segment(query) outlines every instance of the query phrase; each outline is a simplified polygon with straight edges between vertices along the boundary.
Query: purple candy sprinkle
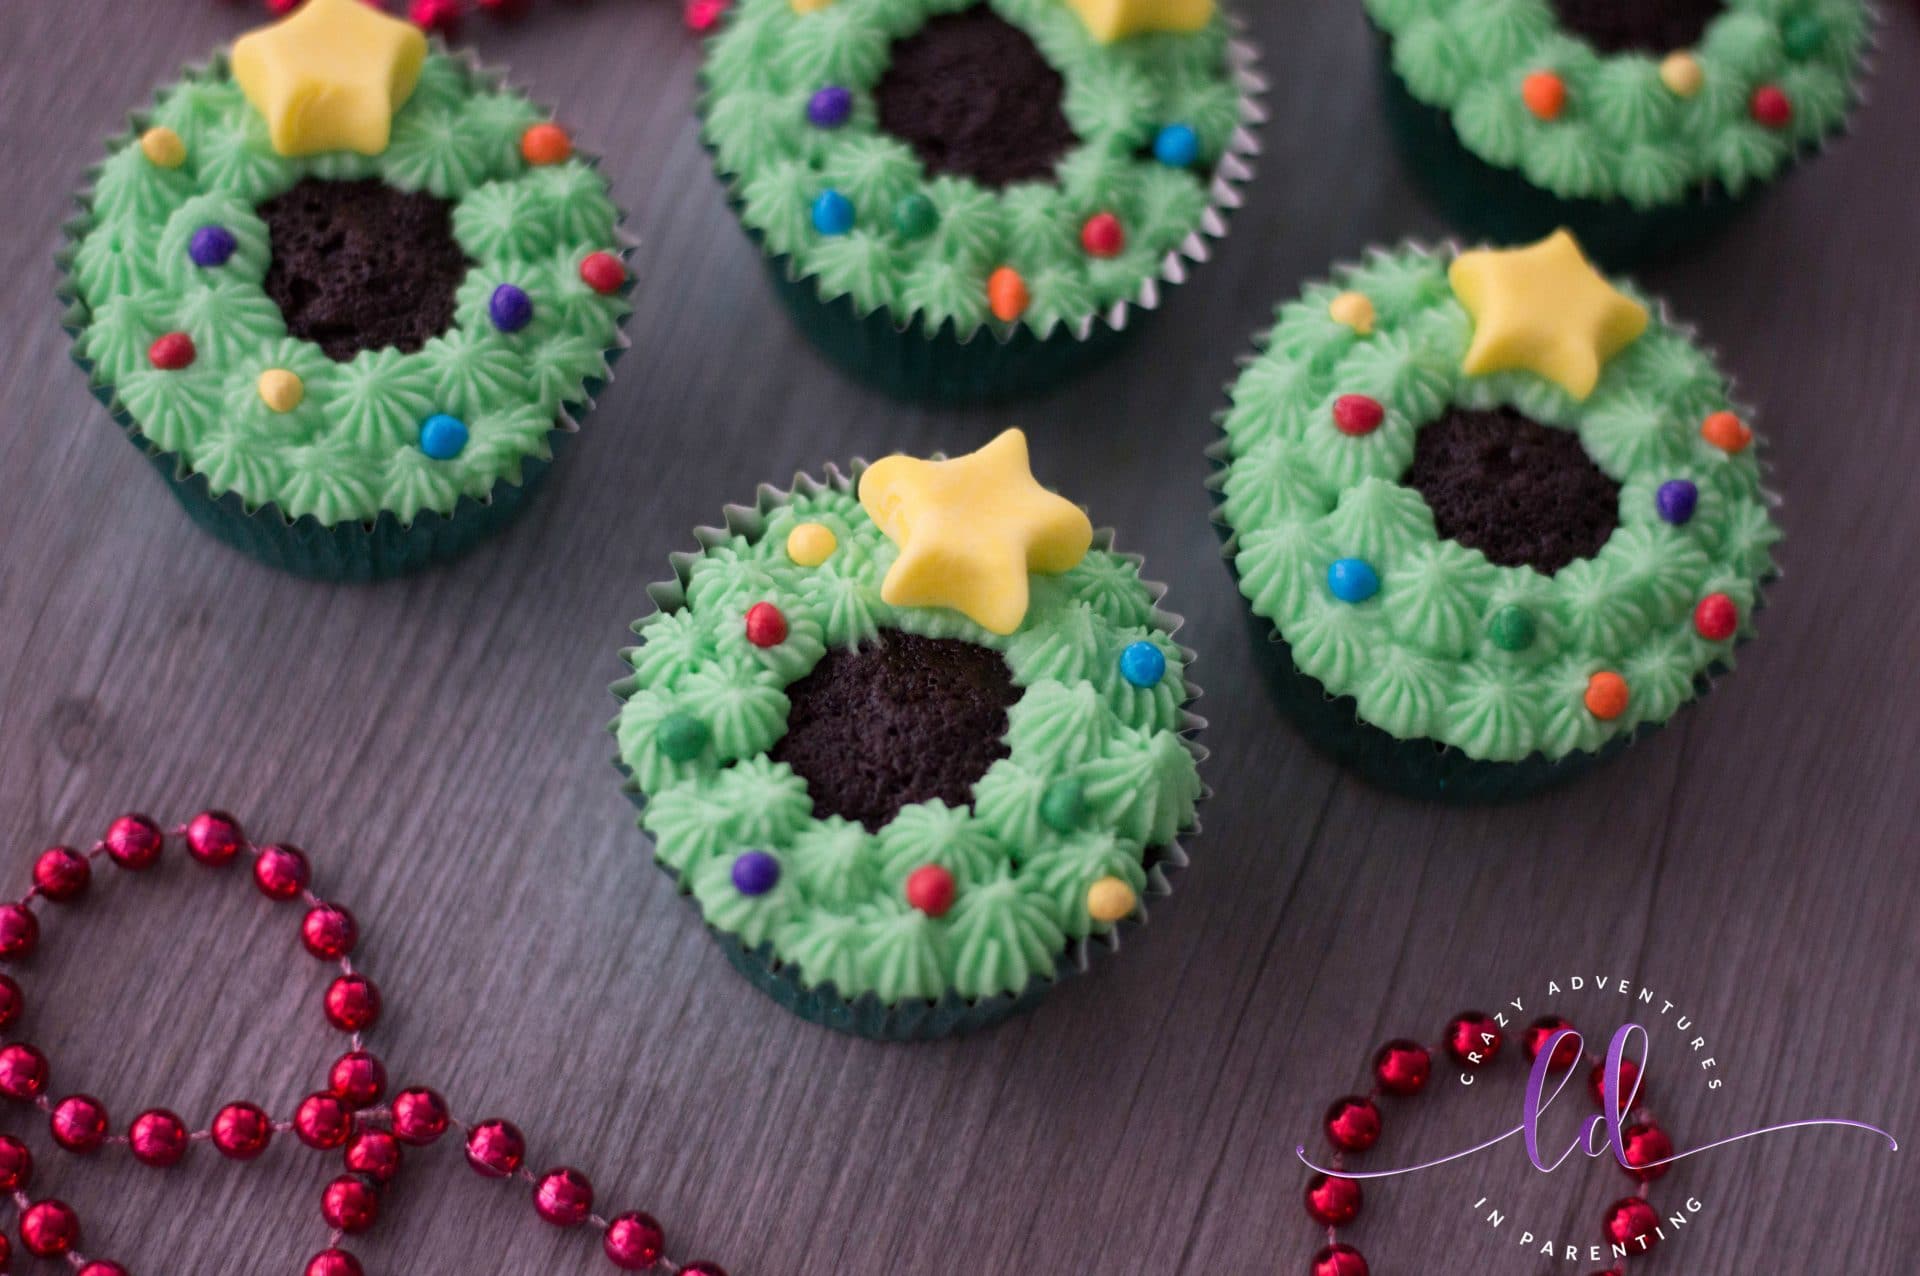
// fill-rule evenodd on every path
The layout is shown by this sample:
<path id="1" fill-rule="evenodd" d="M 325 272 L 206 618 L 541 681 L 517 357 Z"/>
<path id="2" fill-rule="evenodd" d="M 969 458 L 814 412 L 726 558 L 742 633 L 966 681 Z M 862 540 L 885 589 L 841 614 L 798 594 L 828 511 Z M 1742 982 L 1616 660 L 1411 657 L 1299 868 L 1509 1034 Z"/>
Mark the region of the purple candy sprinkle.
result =
<path id="1" fill-rule="evenodd" d="M 741 894 L 749 896 L 761 896 L 772 890 L 779 881 L 781 871 L 779 861 L 769 853 L 755 850 L 742 853 L 734 861 L 731 867 L 731 877 L 734 885 Z"/>
<path id="2" fill-rule="evenodd" d="M 224 265 L 238 248 L 236 237 L 222 225 L 205 225 L 194 231 L 189 243 L 189 255 L 196 265 L 205 268 L 212 268 Z"/>
<path id="3" fill-rule="evenodd" d="M 532 301 L 525 291 L 512 284 L 500 284 L 492 293 L 489 304 L 490 317 L 497 330 L 508 333 L 516 332 L 525 327 L 532 319 L 534 310 Z"/>
<path id="4" fill-rule="evenodd" d="M 808 103 L 808 119 L 814 126 L 822 128 L 836 128 L 842 125 L 850 118 L 853 107 L 853 97 L 850 90 L 842 86 L 830 85 L 815 92 Z"/>
<path id="5" fill-rule="evenodd" d="M 1698 488 L 1691 480 L 1677 479 L 1664 482 L 1656 491 L 1656 506 L 1659 516 L 1669 524 L 1682 525 L 1688 522 L 1694 514 L 1698 497 Z"/>

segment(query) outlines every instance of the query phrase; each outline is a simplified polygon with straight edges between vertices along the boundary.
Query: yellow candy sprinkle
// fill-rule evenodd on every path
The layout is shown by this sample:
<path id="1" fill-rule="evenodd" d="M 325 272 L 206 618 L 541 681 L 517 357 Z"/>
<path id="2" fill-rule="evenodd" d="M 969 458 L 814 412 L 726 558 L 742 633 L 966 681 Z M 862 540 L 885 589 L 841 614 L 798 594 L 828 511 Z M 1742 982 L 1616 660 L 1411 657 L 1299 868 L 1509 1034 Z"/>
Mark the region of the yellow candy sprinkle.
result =
<path id="1" fill-rule="evenodd" d="M 1108 875 L 1093 883 L 1087 894 L 1087 909 L 1090 916 L 1097 922 L 1110 924 L 1122 920 L 1134 912 L 1138 899 L 1133 889 L 1124 881 Z"/>
<path id="2" fill-rule="evenodd" d="M 1336 296 L 1329 305 L 1328 312 L 1331 319 L 1350 328 L 1359 336 L 1369 336 L 1373 332 L 1377 316 L 1375 308 L 1369 297 L 1359 292 L 1347 291 Z"/>
<path id="3" fill-rule="evenodd" d="M 289 412 L 300 405 L 304 398 L 304 385 L 302 379 L 291 371 L 276 368 L 264 371 L 257 380 L 257 389 L 260 397 L 269 409 L 277 413 Z"/>
<path id="4" fill-rule="evenodd" d="M 186 160 L 186 147 L 180 136 L 173 129 L 162 126 L 147 129 L 139 139 L 140 148 L 147 159 L 157 167 L 171 169 L 179 168 Z"/>
<path id="5" fill-rule="evenodd" d="M 815 567 L 825 562 L 837 549 L 837 537 L 831 529 L 820 523 L 808 522 L 793 527 L 786 541 L 786 551 L 790 559 L 796 564 L 803 567 Z"/>
<path id="6" fill-rule="evenodd" d="M 1660 78 L 1667 89 L 1678 97 L 1690 99 L 1700 92 L 1704 84 L 1704 72 L 1697 60 L 1687 52 L 1675 52 L 1668 55 L 1661 63 L 1659 69 Z"/>
<path id="7" fill-rule="evenodd" d="M 1214 15 L 1214 0 L 1067 0 L 1094 38 L 1101 43 L 1110 43 L 1126 37 L 1153 32 L 1193 33 L 1206 29 Z"/>
<path id="8" fill-rule="evenodd" d="M 791 9 L 797 14 L 806 15 L 818 12 L 828 7 L 834 0 L 790 0 Z"/>

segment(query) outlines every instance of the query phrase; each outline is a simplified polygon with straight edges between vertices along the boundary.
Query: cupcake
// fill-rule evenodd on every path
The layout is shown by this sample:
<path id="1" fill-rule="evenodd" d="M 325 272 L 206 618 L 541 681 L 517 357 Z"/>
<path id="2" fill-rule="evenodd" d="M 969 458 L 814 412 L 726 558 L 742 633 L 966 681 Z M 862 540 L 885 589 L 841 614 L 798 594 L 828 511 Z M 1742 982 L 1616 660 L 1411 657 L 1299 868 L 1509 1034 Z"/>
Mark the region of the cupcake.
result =
<path id="1" fill-rule="evenodd" d="M 96 394 L 202 527 L 268 562 L 303 575 L 341 580 L 387 577 L 455 556 L 512 517 L 608 374 L 628 305 L 618 214 L 593 163 L 574 154 L 567 134 L 496 77 L 429 43 L 418 29 L 355 0 L 312 0 L 283 21 L 240 38 L 229 53 L 164 90 L 93 173 L 60 259 L 65 322 Z"/>
<path id="2" fill-rule="evenodd" d="M 1228 560 L 1248 601 L 1278 699 L 1316 741 L 1372 782 L 1415 796 L 1467 801 L 1517 796 L 1576 774 L 1672 717 L 1732 663 L 1735 644 L 1750 636 L 1779 535 L 1748 420 L 1707 350 L 1630 287 L 1611 283 L 1590 265 L 1568 233 L 1520 249 L 1459 252 L 1408 247 L 1379 252 L 1287 303 L 1232 391 L 1212 484 Z"/>
<path id="3" fill-rule="evenodd" d="M 897 456 L 760 493 L 754 507 L 728 507 L 724 528 L 699 531 L 700 551 L 674 557 L 674 578 L 649 590 L 659 609 L 634 626 L 641 642 L 624 654 L 633 673 L 616 685 L 618 760 L 659 864 L 693 900 L 734 965 L 790 1012 L 841 1031 L 894 1041 L 948 1036 L 992 1024 L 1034 1003 L 1144 917 L 1143 899 L 1168 892 L 1165 871 L 1183 865 L 1201 788 L 1189 653 L 1172 641 L 1180 620 L 1158 608 L 1162 592 L 1073 504 L 1039 486 L 1028 470 L 1025 436 L 1011 430 L 971 456 L 929 461 Z"/>
<path id="4" fill-rule="evenodd" d="M 1364 0 L 1379 35 L 1388 118 L 1407 164 L 1451 221 L 1466 235 L 1502 243 L 1528 242 L 1562 226 L 1572 229 L 1599 262 L 1617 267 L 1676 253 L 1714 233 L 1796 163 L 1839 132 L 1857 98 L 1872 26 L 1863 0 Z"/>
<path id="5" fill-rule="evenodd" d="M 704 139 L 743 225 L 762 250 L 784 301 L 818 347 L 853 373 L 900 397 L 949 401 L 1002 399 L 1038 390 L 1103 358 L 1221 234 L 1256 147 L 1249 128 L 1259 120 L 1251 53 L 1207 0 L 889 0 L 741 0 L 709 50 L 701 102 Z"/>

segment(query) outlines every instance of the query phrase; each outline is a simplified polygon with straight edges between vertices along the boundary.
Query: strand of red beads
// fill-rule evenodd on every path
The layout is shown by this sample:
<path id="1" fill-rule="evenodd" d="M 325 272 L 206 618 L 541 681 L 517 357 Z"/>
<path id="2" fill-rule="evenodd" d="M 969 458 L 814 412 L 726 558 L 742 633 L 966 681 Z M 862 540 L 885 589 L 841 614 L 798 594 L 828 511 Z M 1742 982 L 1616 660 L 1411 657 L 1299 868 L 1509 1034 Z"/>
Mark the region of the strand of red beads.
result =
<path id="1" fill-rule="evenodd" d="M 321 1214 L 330 1232 L 326 1247 L 306 1262 L 304 1276 L 364 1276 L 363 1264 L 341 1242 L 376 1225 L 383 1190 L 401 1169 L 403 1147 L 428 1147 L 453 1129 L 464 1138 L 467 1163 L 485 1178 L 516 1179 L 530 1188 L 536 1215 L 559 1228 L 590 1226 L 601 1234 L 601 1251 L 616 1270 L 683 1276 L 727 1276 L 719 1265 L 703 1261 L 680 1265 L 666 1257 L 663 1227 L 649 1214 L 634 1210 L 609 1219 L 593 1212 L 594 1190 L 584 1173 L 564 1166 L 537 1175 L 526 1167 L 526 1140 L 512 1123 L 495 1117 L 470 1124 L 454 1116 L 439 1093 L 422 1085 L 403 1088 L 388 1097 L 387 1069 L 362 1039 L 382 1015 L 381 990 L 351 960 L 361 934 L 353 913 L 313 892 L 308 857 L 290 844 L 251 844 L 232 815 L 206 810 L 172 832 L 195 862 L 216 869 L 249 857 L 254 885 L 271 902 L 305 904 L 299 937 L 308 954 L 338 970 L 323 994 L 326 1022 L 347 1035 L 349 1048 L 328 1069 L 326 1086 L 301 1100 L 290 1118 L 276 1120 L 257 1104 L 240 1100 L 223 1106 L 205 1129 L 192 1129 L 174 1112 L 155 1107 L 134 1118 L 125 1135 L 113 1134 L 105 1105 L 86 1094 L 50 1099 L 51 1066 L 40 1049 L 19 1040 L 0 1046 L 0 1098 L 34 1105 L 47 1114 L 54 1143 L 75 1155 L 124 1146 L 143 1165 L 163 1169 L 178 1165 L 196 1142 L 209 1142 L 228 1159 L 248 1162 L 264 1154 L 276 1135 L 293 1133 L 307 1149 L 341 1153 L 345 1169 L 322 1190 Z M 0 963 L 12 964 L 34 953 L 41 939 L 37 903 L 70 904 L 87 895 L 100 858 L 136 874 L 157 864 L 170 836 L 148 816 L 128 813 L 113 821 L 100 841 L 84 852 L 64 845 L 46 849 L 35 859 L 32 887 L 15 902 L 0 904 Z M 0 1190 L 17 1206 L 20 1246 L 34 1257 L 63 1259 L 81 1276 L 129 1276 L 125 1266 L 82 1254 L 79 1216 L 63 1201 L 28 1196 L 34 1159 L 24 1142 L 0 1134 Z M 0 972 L 0 1032 L 10 1032 L 26 1006 L 17 980 Z M 0 1273 L 9 1270 L 12 1243 L 0 1232 Z"/>
<path id="2" fill-rule="evenodd" d="M 1384 1126 L 1378 1101 L 1384 1097 L 1407 1098 L 1423 1093 L 1432 1077 L 1434 1058 L 1443 1052 L 1464 1070 L 1477 1072 L 1495 1062 L 1505 1042 L 1505 1032 L 1493 1015 L 1467 1010 L 1449 1019 L 1439 1048 L 1404 1038 L 1387 1041 L 1373 1056 L 1370 1089 L 1334 1100 L 1323 1117 L 1323 1130 L 1334 1151 L 1329 1165 L 1336 1171 L 1374 1147 Z M 1635 1192 L 1610 1204 L 1602 1219 L 1602 1238 L 1612 1251 L 1623 1250 L 1632 1257 L 1650 1253 L 1659 1241 L 1661 1217 L 1647 1199 L 1651 1182 L 1666 1174 L 1670 1166 L 1654 1164 L 1673 1154 L 1673 1142 L 1634 1092 L 1640 1069 L 1632 1060 L 1622 1059 L 1617 1088 L 1621 1097 L 1635 1096 L 1621 1136 L 1630 1165 L 1622 1168 L 1638 1182 Z M 1303 1199 L 1309 1218 L 1326 1229 L 1326 1245 L 1311 1258 L 1310 1276 L 1369 1276 L 1369 1264 L 1359 1249 L 1339 1240 L 1338 1230 L 1358 1219 L 1364 1201 L 1359 1181 L 1317 1172 L 1308 1181 Z M 1578 1037 L 1556 1035 L 1571 1031 L 1572 1025 L 1562 1018 L 1548 1015 L 1527 1026 L 1520 1043 L 1530 1066 L 1553 1041 L 1552 1070 L 1562 1072 L 1583 1059 L 1592 1065 L 1588 1087 L 1595 1103 L 1604 1109 L 1605 1062 L 1590 1051 L 1583 1056 Z M 1623 1261 L 1594 1276 L 1625 1276 Z"/>
<path id="3" fill-rule="evenodd" d="M 457 38 L 469 8 L 497 19 L 513 19 L 524 15 L 532 6 L 532 0 L 405 0 L 404 9 L 408 20 L 425 30 L 451 40 Z M 684 19 L 689 28 L 698 32 L 710 31 L 729 6 L 731 0 L 683 0 Z M 285 15 L 297 8 L 305 0 L 264 0 L 264 7 L 272 14 Z M 381 0 L 368 0 L 384 10 L 389 6 Z"/>

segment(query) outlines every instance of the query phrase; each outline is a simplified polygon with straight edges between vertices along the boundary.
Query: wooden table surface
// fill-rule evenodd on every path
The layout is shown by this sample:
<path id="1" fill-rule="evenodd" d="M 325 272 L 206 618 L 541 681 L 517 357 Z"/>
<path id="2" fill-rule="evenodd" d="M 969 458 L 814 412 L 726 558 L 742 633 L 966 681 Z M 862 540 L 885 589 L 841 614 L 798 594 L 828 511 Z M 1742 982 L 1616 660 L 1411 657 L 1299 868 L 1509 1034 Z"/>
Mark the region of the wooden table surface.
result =
<path id="1" fill-rule="evenodd" d="M 607 1211 L 643 1206 L 665 1221 L 676 1258 L 713 1257 L 739 1276 L 986 1272 L 1227 1274 L 1304 1271 L 1316 1240 L 1293 1153 L 1385 1036 L 1435 1037 L 1451 1012 L 1521 999 L 1520 1023 L 1553 1009 L 1603 1034 L 1634 1010 L 1651 1020 L 1654 1106 L 1684 1145 L 1801 1117 L 1852 1117 L 1920 1137 L 1920 858 L 1914 846 L 1920 616 L 1919 396 L 1920 35 L 1911 6 L 1889 7 L 1872 99 L 1848 138 L 1710 252 L 1645 277 L 1720 348 L 1769 434 L 1786 511 L 1785 575 L 1737 674 L 1672 727 L 1573 788 L 1511 809 L 1454 811 L 1379 796 L 1314 754 L 1266 704 L 1201 485 L 1218 388 L 1273 304 L 1370 242 L 1441 233 L 1395 169 L 1372 90 L 1369 36 L 1352 0 L 1270 5 L 1248 14 L 1274 80 L 1263 170 L 1220 258 L 1174 298 L 1130 360 L 1014 412 L 912 411 L 864 392 L 818 361 L 786 323 L 708 173 L 689 112 L 698 48 L 665 0 L 547 3 L 516 29 L 476 24 L 477 42 L 602 153 L 640 242 L 634 352 L 524 522 L 451 569 L 376 587 L 321 586 L 278 575 L 199 534 L 89 396 L 58 326 L 51 259 L 70 192 L 128 108 L 251 20 L 251 9 L 199 1 L 7 0 L 0 4 L 0 417 L 13 474 L 0 508 L 0 874 L 18 892 L 41 845 L 90 839 L 128 806 L 173 819 L 212 803 L 312 852 L 320 891 L 357 911 L 389 1012 L 371 1039 L 398 1079 L 432 1082 L 466 1115 L 505 1114 L 527 1130 L 533 1161 L 588 1171 Z M 970 1040 L 900 1048 L 844 1038 L 791 1018 L 738 979 L 650 861 L 609 762 L 616 653 L 670 552 L 758 482 L 855 454 L 973 447 L 1011 419 L 1031 432 L 1037 467 L 1147 555 L 1199 652 L 1215 790 L 1191 868 L 1123 957 L 1006 1027 Z M 48 906 L 21 1033 L 52 1055 L 55 1091 L 99 1094 L 117 1121 L 161 1102 L 199 1123 L 239 1096 L 287 1113 L 342 1047 L 316 1009 L 324 974 L 294 943 L 296 912 L 268 907 L 243 881 L 172 861 L 143 880 L 103 880 L 83 907 Z M 1680 1165 L 1653 1196 L 1701 1209 L 1645 1273 L 1911 1272 L 1920 1249 L 1920 1170 L 1868 1134 L 1826 1128 L 1752 1140 Z M 336 1165 L 284 1138 L 256 1165 L 226 1164 L 204 1147 L 173 1173 L 59 1153 L 35 1113 L 0 1116 L 40 1157 L 34 1188 L 77 1206 L 91 1251 L 155 1273 L 296 1273 L 324 1238 L 317 1198 Z M 1586 1246 L 1627 1179 L 1604 1161 L 1539 1175 L 1513 1144 L 1444 1170 L 1372 1186 L 1354 1239 L 1382 1272 L 1586 1273 L 1605 1264 L 1541 1258 L 1517 1231 Z M 415 1156 L 359 1252 L 378 1273 L 604 1272 L 589 1239 L 539 1225 L 520 1190 L 479 1181 L 450 1143 Z M 1381 1161 L 1433 1157 L 1514 1123 L 1522 1069 L 1510 1056 L 1492 1083 L 1389 1104 Z M 1669 1014 L 1591 987 L 1600 976 L 1652 989 Z"/>

